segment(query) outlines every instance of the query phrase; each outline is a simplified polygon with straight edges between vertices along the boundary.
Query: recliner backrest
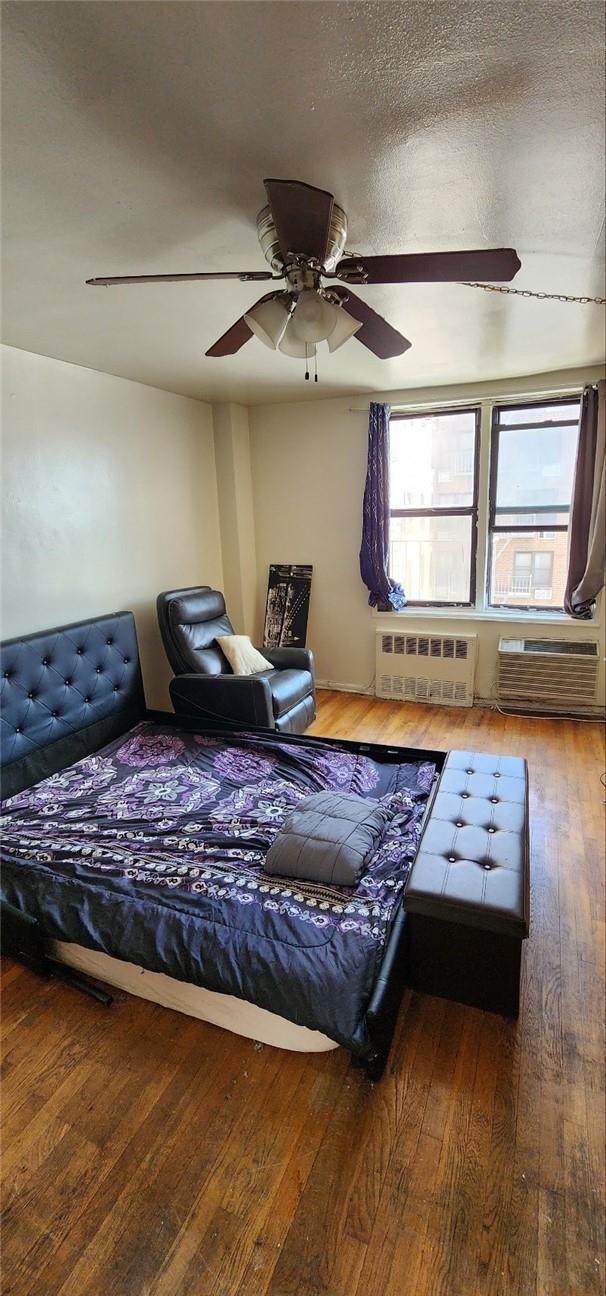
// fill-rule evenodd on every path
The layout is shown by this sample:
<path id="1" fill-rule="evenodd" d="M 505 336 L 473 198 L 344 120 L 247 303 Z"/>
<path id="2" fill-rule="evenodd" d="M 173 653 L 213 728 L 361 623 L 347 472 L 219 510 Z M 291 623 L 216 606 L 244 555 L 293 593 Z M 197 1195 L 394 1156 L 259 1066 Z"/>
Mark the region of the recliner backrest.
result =
<path id="1" fill-rule="evenodd" d="M 162 592 L 157 599 L 158 618 L 163 641 L 171 667 L 176 675 L 194 672 L 210 675 L 231 674 L 231 668 L 216 641 L 217 636 L 234 634 L 233 628 L 226 612 L 223 594 L 207 586 Z"/>

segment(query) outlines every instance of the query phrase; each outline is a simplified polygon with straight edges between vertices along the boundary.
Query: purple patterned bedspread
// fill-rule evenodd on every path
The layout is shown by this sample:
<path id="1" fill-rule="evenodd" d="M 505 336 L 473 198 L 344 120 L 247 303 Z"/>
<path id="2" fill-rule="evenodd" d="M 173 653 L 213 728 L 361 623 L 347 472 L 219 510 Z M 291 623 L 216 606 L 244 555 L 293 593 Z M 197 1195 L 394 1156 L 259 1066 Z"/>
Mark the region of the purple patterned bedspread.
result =
<path id="1" fill-rule="evenodd" d="M 146 721 L 100 751 L 3 803 L 3 896 L 40 920 L 50 936 L 79 943 L 183 980 L 242 997 L 349 1045 L 363 1047 L 363 1019 L 385 944 L 418 845 L 420 824 L 436 767 L 432 763 L 384 764 L 329 744 L 268 739 L 258 735 L 205 736 Z M 319 790 L 351 791 L 384 802 L 390 816 L 385 837 L 355 889 L 265 876 L 263 860 L 288 811 L 301 799 Z"/>

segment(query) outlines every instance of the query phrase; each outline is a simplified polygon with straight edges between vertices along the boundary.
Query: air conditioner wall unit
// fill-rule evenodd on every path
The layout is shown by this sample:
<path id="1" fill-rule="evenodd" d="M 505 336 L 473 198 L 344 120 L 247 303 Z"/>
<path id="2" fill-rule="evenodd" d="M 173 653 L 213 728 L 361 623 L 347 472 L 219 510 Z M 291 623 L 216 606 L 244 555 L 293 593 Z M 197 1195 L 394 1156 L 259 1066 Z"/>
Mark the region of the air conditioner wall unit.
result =
<path id="1" fill-rule="evenodd" d="M 596 704 L 599 663 L 599 644 L 595 641 L 577 642 L 568 640 L 514 639 L 501 638 L 498 647 L 498 669 L 497 692 L 499 702 L 505 706 L 554 711 L 565 713 L 594 708 Z"/>
<path id="2" fill-rule="evenodd" d="M 421 701 L 435 705 L 469 707 L 473 706 L 475 668 L 477 651 L 477 635 L 459 635 L 404 633 L 398 634 L 377 630 L 376 635 L 376 695 L 381 698 L 405 701 Z"/>

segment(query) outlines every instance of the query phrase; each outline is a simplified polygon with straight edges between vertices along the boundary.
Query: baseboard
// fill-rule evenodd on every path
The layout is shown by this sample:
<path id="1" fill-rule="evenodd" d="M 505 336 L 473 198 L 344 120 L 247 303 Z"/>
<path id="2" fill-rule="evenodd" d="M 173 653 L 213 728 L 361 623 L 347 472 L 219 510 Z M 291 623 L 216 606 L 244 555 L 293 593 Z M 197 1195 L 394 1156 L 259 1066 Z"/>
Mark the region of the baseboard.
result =
<path id="1" fill-rule="evenodd" d="M 316 688 L 320 690 L 335 691 L 358 694 L 363 696 L 376 697 L 374 682 L 369 687 L 363 687 L 356 684 L 348 684 L 336 682 L 320 680 L 316 680 Z"/>
<path id="2" fill-rule="evenodd" d="M 567 719 L 594 722 L 606 722 L 606 709 L 598 707 L 588 709 L 584 713 L 549 712 L 538 708 L 534 709 L 529 706 L 523 710 L 515 710 L 499 706 L 498 702 L 493 698 L 474 697 L 473 708 L 494 710 L 501 714 L 521 717 Z M 374 684 L 369 687 L 362 687 L 356 684 L 320 680 L 316 680 L 316 686 L 318 690 L 336 691 L 370 697 L 376 697 Z M 433 705 L 419 701 L 414 705 Z M 470 708 L 447 708 L 451 710 L 465 710 Z M 396 701 L 396 699 L 376 699 L 383 701 Z"/>
<path id="3" fill-rule="evenodd" d="M 499 704 L 495 699 L 483 701 L 475 700 L 474 705 L 487 707 L 496 711 L 503 715 L 522 718 L 527 716 L 534 719 L 556 719 L 582 721 L 597 723 L 606 721 L 606 709 L 599 707 L 589 707 L 582 711 L 575 711 L 551 710 L 546 708 L 534 707 L 530 704 L 515 708 Z"/>

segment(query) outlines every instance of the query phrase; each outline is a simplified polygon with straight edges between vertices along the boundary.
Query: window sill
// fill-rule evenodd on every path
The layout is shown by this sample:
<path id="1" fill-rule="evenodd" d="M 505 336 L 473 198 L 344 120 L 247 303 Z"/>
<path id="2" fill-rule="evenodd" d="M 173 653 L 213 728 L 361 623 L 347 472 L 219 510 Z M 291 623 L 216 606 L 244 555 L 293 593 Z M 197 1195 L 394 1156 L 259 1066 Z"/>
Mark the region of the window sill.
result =
<path id="1" fill-rule="evenodd" d="M 414 619 L 481 621 L 518 624 L 531 624 L 535 626 L 557 624 L 584 631 L 600 629 L 600 618 L 596 615 L 590 620 L 577 620 L 561 612 L 535 612 L 514 610 L 462 608 L 448 607 L 417 607 L 411 606 L 401 611 L 379 612 L 373 608 L 371 615 L 375 620 L 416 620 Z"/>

